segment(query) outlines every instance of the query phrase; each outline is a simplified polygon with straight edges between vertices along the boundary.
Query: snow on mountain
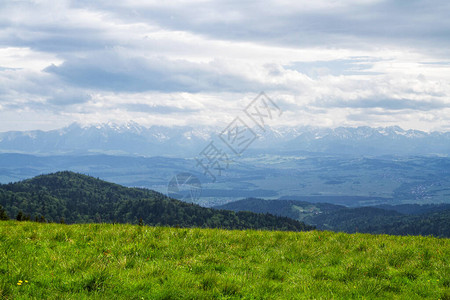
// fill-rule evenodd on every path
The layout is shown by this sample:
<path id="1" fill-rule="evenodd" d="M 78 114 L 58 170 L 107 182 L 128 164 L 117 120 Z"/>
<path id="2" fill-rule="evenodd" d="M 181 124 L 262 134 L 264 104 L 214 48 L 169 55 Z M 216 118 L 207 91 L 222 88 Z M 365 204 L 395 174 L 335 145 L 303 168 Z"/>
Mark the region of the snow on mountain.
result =
<path id="1" fill-rule="evenodd" d="M 0 133 L 0 152 L 14 152 L 52 154 L 101 152 L 113 154 L 190 157 L 195 156 L 220 132 L 220 128 L 179 126 L 170 127 L 160 126 L 145 127 L 135 122 L 130 122 L 122 124 L 108 123 L 89 125 L 83 125 L 75 123 L 61 129 L 49 131 L 40 131 L 8 132 Z M 372 128 L 366 126 L 362 127 L 315 128 L 311 127 L 287 127 L 267 128 L 250 147 L 254 151 L 266 153 L 293 151 L 336 154 L 363 155 L 422 155 L 433 154 L 450 155 L 450 133 L 433 132 L 429 133 L 416 130 L 404 130 L 397 126 Z"/>

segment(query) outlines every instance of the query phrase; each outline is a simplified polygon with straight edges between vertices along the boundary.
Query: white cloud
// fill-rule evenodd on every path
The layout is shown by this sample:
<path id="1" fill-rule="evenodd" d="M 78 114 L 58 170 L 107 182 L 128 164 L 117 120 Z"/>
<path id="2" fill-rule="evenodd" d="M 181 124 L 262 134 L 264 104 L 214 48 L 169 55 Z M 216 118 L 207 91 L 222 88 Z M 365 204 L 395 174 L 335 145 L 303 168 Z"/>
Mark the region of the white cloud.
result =
<path id="1" fill-rule="evenodd" d="M 373 126 L 396 125 L 427 130 L 449 128 L 450 82 L 450 59 L 446 51 L 450 46 L 448 37 L 450 4 L 444 1 L 437 1 L 431 5 L 424 1 L 411 2 L 366 0 L 326 1 L 279 1 L 230 3 L 226 1 L 177 1 L 171 2 L 130 0 L 121 2 L 101 1 L 66 1 L 3 2 L 0 6 L 0 130 L 59 127 L 74 121 L 88 122 L 136 120 L 148 125 L 157 124 L 173 125 L 225 123 L 262 89 L 278 102 L 285 112 L 279 124 L 336 126 L 345 125 L 366 125 Z M 28 121 L 19 125 L 13 115 L 26 116 Z M 43 123 L 42 117 L 52 121 Z"/>
<path id="2" fill-rule="evenodd" d="M 62 60 L 57 58 L 55 54 L 42 52 L 34 51 L 29 48 L 11 47 L 5 48 L 0 48 L 0 67 L 5 68 L 14 68 L 27 69 L 35 71 L 41 70 L 50 64 L 53 64 L 57 65 L 63 62 Z"/>

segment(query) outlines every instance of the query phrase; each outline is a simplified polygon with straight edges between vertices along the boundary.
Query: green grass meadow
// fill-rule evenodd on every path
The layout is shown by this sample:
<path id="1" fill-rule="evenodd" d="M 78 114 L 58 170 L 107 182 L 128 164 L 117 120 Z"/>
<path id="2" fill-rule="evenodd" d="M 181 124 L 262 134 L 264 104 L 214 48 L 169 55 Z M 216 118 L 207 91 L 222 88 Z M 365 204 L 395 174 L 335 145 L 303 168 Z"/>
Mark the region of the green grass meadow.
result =
<path id="1" fill-rule="evenodd" d="M 370 299 L 378 298 L 399 299 L 450 299 L 450 240 L 429 237 L 350 234 L 316 231 L 307 232 L 237 231 L 210 229 L 191 229 L 103 224 L 68 225 L 10 221 L 1 221 L 0 226 L 0 298 L 5 299 L 252 299 Z"/>

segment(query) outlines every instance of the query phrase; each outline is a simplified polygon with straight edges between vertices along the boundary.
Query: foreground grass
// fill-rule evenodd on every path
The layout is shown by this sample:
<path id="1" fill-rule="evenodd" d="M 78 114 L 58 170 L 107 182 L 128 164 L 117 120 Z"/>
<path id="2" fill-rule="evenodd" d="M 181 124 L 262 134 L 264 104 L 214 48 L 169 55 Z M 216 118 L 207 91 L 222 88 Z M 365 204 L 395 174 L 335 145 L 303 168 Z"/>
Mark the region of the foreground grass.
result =
<path id="1" fill-rule="evenodd" d="M 450 299 L 450 240 L 425 237 L 406 237 L 379 235 L 334 233 L 317 231 L 296 233 L 283 232 L 235 231 L 204 229 L 183 229 L 102 224 L 68 225 L 32 223 L 27 222 L 3 221 L 0 225 L 0 298 L 100 299 L 117 298 L 137 299 L 268 298 L 272 299 L 319 298 L 392 298 L 413 299 L 417 298 Z"/>

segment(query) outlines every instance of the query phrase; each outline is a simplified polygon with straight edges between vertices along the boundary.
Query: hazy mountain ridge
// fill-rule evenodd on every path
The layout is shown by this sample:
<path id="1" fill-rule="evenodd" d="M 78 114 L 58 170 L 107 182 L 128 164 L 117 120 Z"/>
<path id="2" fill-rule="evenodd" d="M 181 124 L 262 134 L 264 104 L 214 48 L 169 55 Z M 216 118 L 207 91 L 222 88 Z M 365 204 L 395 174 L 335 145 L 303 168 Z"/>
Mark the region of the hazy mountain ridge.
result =
<path id="1" fill-rule="evenodd" d="M 148 128 L 139 125 L 136 123 L 132 122 L 124 125 L 119 125 L 112 123 L 85 126 L 75 123 L 61 129 L 48 131 L 38 131 L 10 132 L 0 133 L 0 151 L 7 152 L 16 152 L 42 154 L 58 154 L 99 152 L 103 153 L 153 156 L 162 154 L 169 155 L 180 155 L 190 151 L 191 148 L 196 148 L 203 143 L 210 136 L 202 130 L 195 130 L 190 127 L 172 127 L 174 128 L 156 126 Z"/>
<path id="2" fill-rule="evenodd" d="M 160 126 L 144 127 L 132 121 L 121 125 L 109 123 L 85 126 L 75 123 L 62 129 L 47 131 L 13 131 L 0 133 L 0 151 L 40 154 L 93 153 L 97 152 L 113 154 L 154 156 L 159 155 L 187 157 L 192 157 L 199 153 L 213 137 L 220 133 L 221 128 L 215 127 L 192 127 L 186 126 L 168 127 Z M 404 130 L 398 126 L 373 128 L 369 127 L 339 127 L 334 129 L 328 128 L 298 127 L 277 127 L 269 128 L 249 147 L 252 151 L 263 152 L 303 151 L 315 153 L 343 154 L 354 155 L 427 155 L 431 154 L 450 155 L 450 132 L 426 132 L 415 130 Z"/>

